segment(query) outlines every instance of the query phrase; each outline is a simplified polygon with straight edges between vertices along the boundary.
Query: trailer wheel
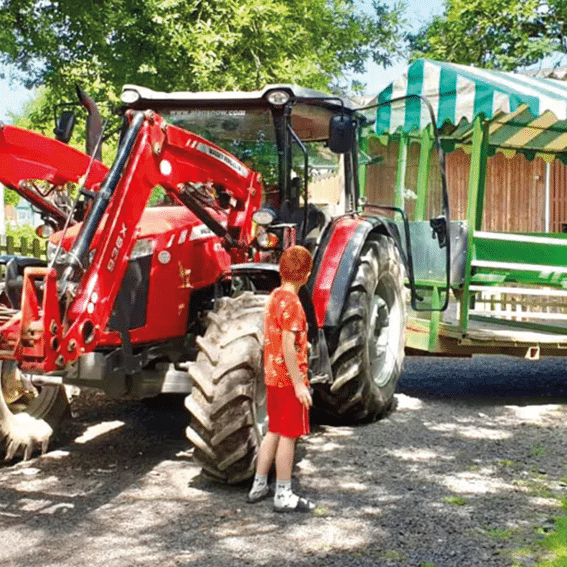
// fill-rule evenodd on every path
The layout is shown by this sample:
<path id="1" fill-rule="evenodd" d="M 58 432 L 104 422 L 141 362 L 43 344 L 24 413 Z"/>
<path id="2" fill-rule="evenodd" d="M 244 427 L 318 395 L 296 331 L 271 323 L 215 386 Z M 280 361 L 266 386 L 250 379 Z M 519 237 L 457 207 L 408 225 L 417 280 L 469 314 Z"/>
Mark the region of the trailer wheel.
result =
<path id="1" fill-rule="evenodd" d="M 218 482 L 235 484 L 253 477 L 257 452 L 267 425 L 262 357 L 263 335 L 263 312 L 267 297 L 246 292 L 235 298 L 222 298 L 217 309 L 208 314 L 208 324 L 204 336 L 197 339 L 199 350 L 196 361 L 190 365 L 188 370 L 193 382 L 192 392 L 186 399 L 185 404 L 191 416 L 191 422 L 186 431 L 187 436 L 194 446 L 194 460 L 201 465 L 204 475 Z"/>
<path id="2" fill-rule="evenodd" d="M 379 418 L 391 407 L 397 383 L 402 370 L 404 354 L 406 313 L 402 263 L 398 249 L 392 238 L 382 235 L 372 235 L 365 244 L 357 265 L 353 281 L 349 289 L 340 319 L 339 329 L 330 345 L 333 380 L 332 385 L 316 384 L 315 404 L 318 413 L 331 422 L 349 424 L 369 422 Z"/>
<path id="3" fill-rule="evenodd" d="M 41 448 L 42 442 L 46 443 L 51 433 L 69 413 L 69 403 L 64 386 L 44 386 L 37 388 L 25 383 L 23 376 L 14 361 L 0 361 L 1 371 L 0 379 L 1 383 L 0 395 L 3 397 L 0 401 L 5 411 L 0 412 L 0 437 L 3 437 L 6 454 L 8 458 L 12 457 L 11 451 L 16 450 L 15 454 L 23 454 L 24 458 L 29 458 L 34 448 Z"/>

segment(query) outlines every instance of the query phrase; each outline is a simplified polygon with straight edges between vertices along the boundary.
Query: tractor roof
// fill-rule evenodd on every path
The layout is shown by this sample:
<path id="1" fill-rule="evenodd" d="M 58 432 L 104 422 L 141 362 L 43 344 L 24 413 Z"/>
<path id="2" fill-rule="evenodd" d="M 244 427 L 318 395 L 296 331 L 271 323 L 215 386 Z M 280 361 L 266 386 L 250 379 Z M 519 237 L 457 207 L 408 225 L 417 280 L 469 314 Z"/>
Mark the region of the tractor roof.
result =
<path id="1" fill-rule="evenodd" d="M 269 106 L 268 95 L 278 91 L 284 91 L 294 98 L 299 98 L 304 103 L 328 108 L 332 111 L 344 110 L 350 113 L 354 112 L 356 108 L 349 99 L 332 95 L 295 85 L 283 84 L 269 85 L 260 90 L 247 92 L 241 91 L 207 92 L 191 92 L 187 91 L 173 92 L 164 92 L 154 91 L 148 88 L 129 84 L 123 86 L 122 101 L 132 108 L 155 108 L 176 106 L 185 108 L 192 107 L 247 107 Z"/>

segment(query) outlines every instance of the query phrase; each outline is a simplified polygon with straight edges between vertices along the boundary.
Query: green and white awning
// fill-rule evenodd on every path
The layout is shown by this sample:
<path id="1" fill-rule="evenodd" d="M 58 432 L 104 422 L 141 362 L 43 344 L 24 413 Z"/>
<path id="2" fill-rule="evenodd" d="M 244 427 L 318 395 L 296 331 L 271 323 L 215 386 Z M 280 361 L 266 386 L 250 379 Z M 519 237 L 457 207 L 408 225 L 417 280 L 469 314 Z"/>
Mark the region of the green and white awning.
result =
<path id="1" fill-rule="evenodd" d="M 543 156 L 567 152 L 567 82 L 518 74 L 481 69 L 460 65 L 419 59 L 377 96 L 377 102 L 385 102 L 410 94 L 416 94 L 426 97 L 432 105 L 436 118 L 437 127 L 459 143 L 467 144 L 470 139 L 472 121 L 479 115 L 490 122 L 490 146 L 512 151 L 520 150 Z M 419 131 L 426 127 L 431 121 L 425 105 L 414 97 L 377 108 L 376 131 L 377 135 Z"/>

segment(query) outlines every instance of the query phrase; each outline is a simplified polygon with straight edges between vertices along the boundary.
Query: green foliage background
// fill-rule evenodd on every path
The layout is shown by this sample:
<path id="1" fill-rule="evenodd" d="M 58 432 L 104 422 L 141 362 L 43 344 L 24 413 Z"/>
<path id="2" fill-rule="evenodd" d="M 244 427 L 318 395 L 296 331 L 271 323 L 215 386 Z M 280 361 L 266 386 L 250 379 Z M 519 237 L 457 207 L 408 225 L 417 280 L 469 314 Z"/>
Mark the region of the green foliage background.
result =
<path id="1" fill-rule="evenodd" d="M 435 18 L 417 33 L 409 36 L 412 60 L 423 57 L 436 60 L 511 71 L 531 65 L 552 54 L 565 54 L 567 50 L 567 2 L 563 0 L 445 0 L 444 14 Z"/>
<path id="2" fill-rule="evenodd" d="M 0 0 L 0 69 L 12 68 L 12 77 L 28 86 L 45 86 L 40 97 L 26 112 L 26 124 L 36 129 L 49 122 L 52 105 L 64 100 L 75 100 L 74 88 L 77 83 L 96 99 L 117 105 L 122 84 L 133 83 L 163 91 L 186 90 L 253 90 L 270 83 L 291 82 L 317 89 L 336 91 L 359 87 L 348 80 L 349 73 L 361 73 L 370 59 L 387 67 L 402 48 L 404 35 L 403 4 L 372 0 L 371 9 L 361 9 L 355 0 L 96 0 Z"/>

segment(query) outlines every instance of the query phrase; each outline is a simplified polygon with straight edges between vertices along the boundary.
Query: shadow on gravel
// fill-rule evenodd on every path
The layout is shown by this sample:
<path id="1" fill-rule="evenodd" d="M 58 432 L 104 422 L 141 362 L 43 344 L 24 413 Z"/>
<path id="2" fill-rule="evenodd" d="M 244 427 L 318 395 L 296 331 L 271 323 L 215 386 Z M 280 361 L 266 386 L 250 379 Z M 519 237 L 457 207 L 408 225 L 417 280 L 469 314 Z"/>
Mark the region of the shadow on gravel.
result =
<path id="1" fill-rule="evenodd" d="M 62 456 L 34 460 L 30 465 L 1 468 L 0 525 L 10 539 L 9 564 L 25 567 L 73 567 L 85 565 L 92 567 L 243 567 L 247 565 L 303 567 L 417 567 L 427 563 L 440 567 L 511 567 L 511 552 L 538 537 L 537 529 L 548 529 L 565 470 L 566 425 L 564 409 L 535 408 L 549 412 L 541 420 L 520 416 L 523 404 L 561 404 L 567 395 L 564 361 L 548 359 L 533 363 L 500 357 L 481 357 L 469 359 L 408 358 L 398 391 L 399 407 L 380 422 L 358 427 L 317 427 L 300 446 L 297 479 L 302 492 L 318 501 L 318 512 L 311 515 L 276 515 L 269 500 L 252 506 L 245 504 L 246 486 L 220 487 L 201 478 L 190 456 L 184 434 L 187 416 L 182 407 L 163 406 L 151 409 L 142 404 L 98 401 L 90 407 L 75 406 L 76 416 L 59 448 Z M 110 429 L 83 443 L 72 440 L 83 436 L 103 422 Z"/>
<path id="2" fill-rule="evenodd" d="M 497 405 L 513 403 L 519 404 L 554 403 L 567 402 L 567 358 L 545 358 L 538 361 L 533 361 L 503 356 L 476 356 L 468 359 L 429 357 L 406 357 L 404 371 L 398 385 L 398 392 L 422 398 L 445 398 L 477 400 Z M 447 374 L 447 368 L 451 368 L 451 372 Z"/>
<path id="3" fill-rule="evenodd" d="M 47 455 L 25 463 L 16 461 L 3 464 L 0 469 L 4 481 L 0 494 L 0 526 L 27 526 L 36 530 L 45 530 L 47 541 L 47 534 L 67 529 L 110 501 L 129 487 L 136 484 L 157 465 L 167 459 L 179 459 L 182 452 L 189 452 L 190 447 L 184 433 L 189 418 L 183 408 L 182 399 L 161 397 L 147 403 L 109 400 L 95 391 L 84 393 L 72 402 L 73 419 L 64 423 L 52 441 Z M 53 490 L 40 491 L 33 488 L 45 485 L 58 486 Z M 9 487 L 12 478 L 19 480 L 17 489 Z"/>

